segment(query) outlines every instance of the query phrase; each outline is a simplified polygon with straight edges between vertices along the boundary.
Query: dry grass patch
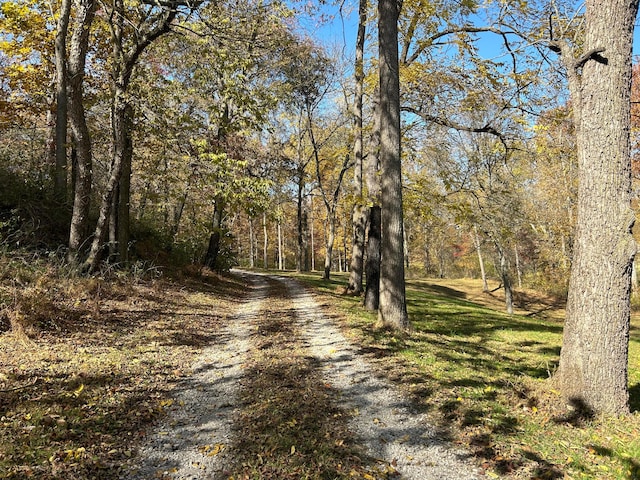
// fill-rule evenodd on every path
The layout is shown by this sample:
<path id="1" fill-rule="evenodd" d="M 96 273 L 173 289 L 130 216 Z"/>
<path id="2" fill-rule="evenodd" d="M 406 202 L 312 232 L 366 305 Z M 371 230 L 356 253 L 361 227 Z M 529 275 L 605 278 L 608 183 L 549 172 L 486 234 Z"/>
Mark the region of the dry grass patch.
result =
<path id="1" fill-rule="evenodd" d="M 24 286 L 23 291 L 34 288 L 38 295 L 29 294 L 29 302 L 5 302 L 4 309 L 10 316 L 17 311 L 21 316 L 21 331 L 10 330 L 0 335 L 0 478 L 38 478 L 117 479 L 124 464 L 132 457 L 143 432 L 169 406 L 172 387 L 188 372 L 196 356 L 218 333 L 221 324 L 236 307 L 226 295 L 242 298 L 243 286 L 235 280 L 210 277 L 204 281 L 190 280 L 185 284 L 163 279 L 133 281 L 130 277 L 117 280 L 58 278 L 51 272 L 42 273 Z M 3 282 L 3 288 L 16 288 L 15 283 Z"/>

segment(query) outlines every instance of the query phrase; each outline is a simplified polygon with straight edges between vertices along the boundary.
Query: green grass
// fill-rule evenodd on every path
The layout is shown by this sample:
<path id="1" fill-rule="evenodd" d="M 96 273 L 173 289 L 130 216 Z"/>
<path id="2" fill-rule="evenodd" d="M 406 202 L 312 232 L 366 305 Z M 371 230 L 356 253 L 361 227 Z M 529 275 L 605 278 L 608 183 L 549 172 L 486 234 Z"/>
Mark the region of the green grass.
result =
<path id="1" fill-rule="evenodd" d="M 337 310 L 353 336 L 376 365 L 391 379 L 412 395 L 417 405 L 432 414 L 434 421 L 450 428 L 453 438 L 471 450 L 490 476 L 514 478 L 640 479 L 640 336 L 638 319 L 634 317 L 630 345 L 629 372 L 632 414 L 625 418 L 581 418 L 564 403 L 550 380 L 558 364 L 562 332 L 562 311 L 557 304 L 540 305 L 540 298 L 528 303 L 530 311 L 520 310 L 514 315 L 503 314 L 499 297 L 481 293 L 480 282 L 462 281 L 410 281 L 407 285 L 408 313 L 416 331 L 407 336 L 376 327 L 376 315 L 362 310 L 361 299 L 341 295 L 346 277 L 337 274 L 328 283 L 315 274 L 296 275 L 326 297 L 325 306 Z"/>

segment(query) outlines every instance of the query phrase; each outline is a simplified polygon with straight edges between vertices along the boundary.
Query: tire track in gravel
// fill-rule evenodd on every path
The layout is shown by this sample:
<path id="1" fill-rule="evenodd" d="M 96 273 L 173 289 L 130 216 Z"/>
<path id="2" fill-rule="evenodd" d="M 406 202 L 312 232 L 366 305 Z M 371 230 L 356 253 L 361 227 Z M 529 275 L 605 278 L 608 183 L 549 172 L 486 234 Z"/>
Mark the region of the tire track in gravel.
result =
<path id="1" fill-rule="evenodd" d="M 296 280 L 285 277 L 277 277 L 285 284 L 293 300 L 302 331 L 306 333 L 306 343 L 313 355 L 323 363 L 325 377 L 332 387 L 340 391 L 344 407 L 355 413 L 350 423 L 354 433 L 365 445 L 369 454 L 393 465 L 404 480 L 464 480 L 481 479 L 479 469 L 472 464 L 469 454 L 452 446 L 441 438 L 426 416 L 412 411 L 410 404 L 403 398 L 398 389 L 385 380 L 377 377 L 372 368 L 357 352 L 357 348 L 344 337 L 339 329 L 321 309 L 311 294 Z"/>
<path id="2" fill-rule="evenodd" d="M 243 364 L 250 346 L 249 332 L 257 317 L 263 311 L 263 304 L 268 294 L 267 279 L 257 276 L 242 275 L 250 280 L 248 296 L 233 317 L 224 325 L 217 342 L 207 347 L 192 368 L 193 374 L 183 381 L 179 387 L 167 416 L 154 430 L 138 453 L 139 462 L 136 469 L 127 478 L 131 480 L 168 479 L 181 480 L 207 478 L 222 478 L 225 469 L 229 462 L 229 448 L 233 441 L 234 419 L 238 411 L 237 398 L 243 371 Z"/>
<path id="3" fill-rule="evenodd" d="M 424 415 L 413 412 L 410 405 L 395 387 L 385 380 L 376 377 L 375 372 L 317 303 L 312 295 L 296 280 L 280 276 L 239 272 L 250 284 L 248 295 L 237 312 L 220 333 L 219 341 L 206 348 L 193 368 L 193 374 L 181 384 L 169 413 L 139 451 L 140 465 L 128 480 L 164 479 L 169 480 L 226 479 L 231 471 L 237 469 L 238 447 L 248 450 L 249 445 L 242 445 L 243 425 L 258 420 L 256 406 L 241 397 L 246 391 L 247 382 L 255 382 L 257 377 L 248 370 L 254 349 L 270 348 L 265 329 L 267 316 L 279 315 L 291 318 L 299 340 L 290 339 L 303 350 L 301 359 L 307 357 L 310 367 L 325 379 L 312 383 L 328 391 L 317 396 L 315 401 L 325 397 L 331 402 L 319 408 L 331 416 L 334 408 L 344 411 L 346 415 L 332 415 L 350 419 L 347 424 L 357 448 L 365 448 L 359 473 L 370 472 L 357 478 L 401 478 L 407 480 L 474 480 L 482 478 L 465 452 L 454 448 L 440 437 Z M 278 299 L 269 297 L 276 282 L 285 287 L 287 298 Z M 375 470 L 392 464 L 400 476 L 382 471 L 377 475 Z M 307 433 L 310 438 L 319 433 L 316 425 Z M 290 351 L 280 348 L 279 356 L 285 358 Z M 302 395 L 291 401 L 300 407 Z M 259 443 L 269 442 L 254 436 Z"/>

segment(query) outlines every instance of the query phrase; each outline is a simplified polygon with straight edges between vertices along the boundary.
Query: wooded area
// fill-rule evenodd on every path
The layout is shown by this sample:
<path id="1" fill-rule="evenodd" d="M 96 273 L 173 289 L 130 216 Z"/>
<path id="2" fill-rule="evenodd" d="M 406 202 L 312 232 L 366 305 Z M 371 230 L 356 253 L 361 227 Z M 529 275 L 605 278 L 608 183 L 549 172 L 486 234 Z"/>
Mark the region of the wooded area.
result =
<path id="1" fill-rule="evenodd" d="M 38 0 L 5 0 L 0 5 L 0 153 L 2 254 L 6 262 L 29 255 L 65 266 L 70 275 L 86 276 L 193 264 L 222 272 L 234 266 L 322 271 L 327 281 L 334 271 L 351 271 L 344 292 L 364 296 L 366 308 L 378 310 L 381 323 L 410 331 L 405 295 L 404 276 L 469 277 L 500 280 L 508 313 L 513 311 L 518 289 L 534 289 L 568 299 L 563 348 L 556 380 L 559 390 L 580 409 L 617 414 L 629 412 L 627 368 L 633 263 L 636 247 L 633 234 L 638 145 L 638 111 L 640 67 L 632 68 L 631 53 L 637 2 L 588 0 L 583 12 L 571 2 L 552 2 L 548 5 L 460 2 L 388 1 L 342 5 L 339 14 L 358 16 L 355 44 L 340 48 L 303 30 L 304 20 L 341 22 L 338 12 L 329 20 L 326 6 L 244 0 L 231 2 L 63 0 L 52 4 Z M 15 299 L 35 281 L 6 278 L 1 295 L 7 328 L 16 326 Z"/>

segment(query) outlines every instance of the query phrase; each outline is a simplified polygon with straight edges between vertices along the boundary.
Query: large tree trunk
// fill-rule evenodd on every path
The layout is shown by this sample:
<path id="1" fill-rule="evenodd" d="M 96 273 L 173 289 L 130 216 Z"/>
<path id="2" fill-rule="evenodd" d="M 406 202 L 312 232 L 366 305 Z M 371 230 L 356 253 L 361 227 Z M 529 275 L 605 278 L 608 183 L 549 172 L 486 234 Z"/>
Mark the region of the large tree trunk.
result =
<path id="1" fill-rule="evenodd" d="M 368 236 L 365 267 L 366 273 L 366 284 L 364 305 L 367 310 L 378 310 L 380 294 L 379 290 L 380 286 L 380 253 L 381 219 L 381 210 L 379 206 L 374 206 L 369 209 L 369 216 L 367 238 Z"/>
<path id="2" fill-rule="evenodd" d="M 380 280 L 380 222 L 381 210 L 379 205 L 380 195 L 379 157 L 380 131 L 379 98 L 379 89 L 375 90 L 373 97 L 373 126 L 370 141 L 370 154 L 366 156 L 364 173 L 369 201 L 374 204 L 367 211 L 368 219 L 367 223 L 366 256 L 365 264 L 366 284 L 364 306 L 370 310 L 377 310 L 379 306 Z"/>
<path id="3" fill-rule="evenodd" d="M 402 185 L 400 145 L 400 109 L 398 47 L 398 33 L 397 26 L 399 13 L 397 0 L 378 0 L 380 95 L 380 150 L 382 209 L 381 223 L 382 227 L 381 236 L 380 303 L 378 311 L 380 322 L 398 329 L 410 329 L 406 306 L 404 267 Z"/>
<path id="4" fill-rule="evenodd" d="M 67 86 L 68 80 L 66 43 L 72 0 L 62 0 L 54 45 L 56 77 L 56 112 L 55 135 L 55 156 L 54 179 L 54 196 L 56 200 L 62 203 L 66 202 L 67 188 L 67 135 L 68 103 Z M 83 22 L 82 15 L 78 15 L 78 21 Z"/>
<path id="5" fill-rule="evenodd" d="M 353 210 L 352 224 L 353 230 L 352 253 L 350 267 L 350 274 L 347 292 L 353 295 L 360 295 L 363 290 L 363 274 L 364 260 L 365 240 L 367 213 L 367 208 L 360 204 L 355 204 Z"/>
<path id="6" fill-rule="evenodd" d="M 367 15 L 367 0 L 359 0 L 359 17 L 355 57 L 355 99 L 354 110 L 355 130 L 354 153 L 354 180 L 356 187 L 356 194 L 357 200 L 353 207 L 352 219 L 353 231 L 349 281 L 347 287 L 347 292 L 354 295 L 361 295 L 363 287 L 364 244 L 365 240 L 366 218 L 366 210 L 364 206 L 363 183 L 363 103 L 364 81 L 364 64 L 363 60 L 364 52 Z"/>
<path id="7" fill-rule="evenodd" d="M 75 263 L 77 259 L 78 252 L 87 240 L 92 178 L 92 151 L 91 138 L 85 116 L 83 85 L 86 59 L 90 29 L 94 18 L 95 6 L 95 0 L 86 0 L 79 2 L 76 15 L 77 19 L 72 38 L 69 55 L 69 98 L 70 102 L 69 117 L 72 134 L 74 139 L 73 200 L 73 207 L 69 235 L 69 261 Z"/>
<path id="8" fill-rule="evenodd" d="M 579 183 L 574 251 L 560 363 L 556 378 L 563 394 L 576 406 L 588 411 L 622 414 L 629 411 L 627 373 L 630 312 L 630 280 L 636 245 L 631 233 L 634 217 L 631 207 L 631 175 L 629 134 L 630 114 L 631 50 L 638 0 L 586 0 L 586 36 L 583 50 L 588 53 L 576 61 L 568 44 L 561 44 L 562 59 L 567 69 L 577 134 Z"/>

